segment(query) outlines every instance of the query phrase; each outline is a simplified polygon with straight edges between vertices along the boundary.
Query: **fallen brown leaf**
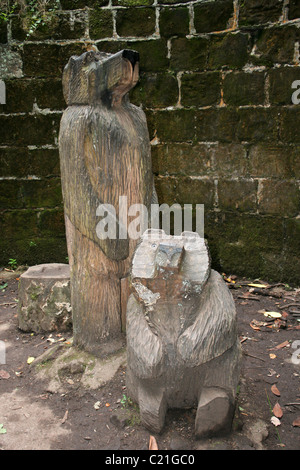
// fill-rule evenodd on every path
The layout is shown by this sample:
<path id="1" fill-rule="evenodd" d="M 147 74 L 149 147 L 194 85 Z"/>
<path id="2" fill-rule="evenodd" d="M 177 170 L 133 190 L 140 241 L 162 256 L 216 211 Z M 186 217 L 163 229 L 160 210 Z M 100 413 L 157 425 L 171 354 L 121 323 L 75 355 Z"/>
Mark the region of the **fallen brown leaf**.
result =
<path id="1" fill-rule="evenodd" d="M 152 437 L 150 434 L 149 445 L 149 450 L 158 450 L 158 446 L 156 440 L 153 435 Z"/>
<path id="2" fill-rule="evenodd" d="M 300 427 L 300 416 L 298 417 L 293 421 L 292 425 L 295 426 Z"/>
<path id="3" fill-rule="evenodd" d="M 6 371 L 4 370 L 0 370 L 0 378 L 4 379 L 8 379 L 10 378 L 10 374 Z"/>
<path id="4" fill-rule="evenodd" d="M 283 416 L 283 412 L 281 407 L 278 402 L 274 405 L 272 412 L 273 410 L 273 414 L 278 418 L 281 418 Z"/>
<path id="5" fill-rule="evenodd" d="M 280 396 L 280 392 L 275 384 L 274 383 L 271 387 L 271 390 L 274 395 L 279 396 Z"/>
<path id="6" fill-rule="evenodd" d="M 255 330 L 260 331 L 260 326 L 262 326 L 262 322 L 259 322 L 254 319 L 250 322 L 250 324 L 251 328 Z"/>

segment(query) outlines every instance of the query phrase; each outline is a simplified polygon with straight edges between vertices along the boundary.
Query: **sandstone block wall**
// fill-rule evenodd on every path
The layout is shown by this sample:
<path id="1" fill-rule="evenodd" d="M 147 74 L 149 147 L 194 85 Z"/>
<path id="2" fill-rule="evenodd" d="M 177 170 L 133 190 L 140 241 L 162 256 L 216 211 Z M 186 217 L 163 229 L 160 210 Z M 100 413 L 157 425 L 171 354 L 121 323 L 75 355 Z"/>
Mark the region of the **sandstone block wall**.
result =
<path id="1" fill-rule="evenodd" d="M 298 0 L 271 0 L 267 2 L 252 0 L 177 1 L 173 0 L 60 0 L 60 7 L 48 22 L 39 26 L 28 39 L 18 15 L 0 25 L 0 78 L 5 80 L 7 92 L 6 105 L 0 105 L 1 263 L 5 265 L 12 256 L 20 263 L 65 262 L 66 250 L 57 142 L 60 117 L 65 106 L 61 86 L 62 70 L 70 55 L 82 53 L 93 42 L 101 51 L 114 52 L 124 48 L 132 48 L 140 53 L 141 66 L 140 81 L 131 94 L 131 101 L 145 110 L 152 144 L 153 168 L 160 203 L 205 203 L 205 232 L 211 252 L 214 267 L 223 271 L 295 283 L 300 282 L 300 104 L 292 102 L 293 83 L 299 79 L 300 9 Z"/>

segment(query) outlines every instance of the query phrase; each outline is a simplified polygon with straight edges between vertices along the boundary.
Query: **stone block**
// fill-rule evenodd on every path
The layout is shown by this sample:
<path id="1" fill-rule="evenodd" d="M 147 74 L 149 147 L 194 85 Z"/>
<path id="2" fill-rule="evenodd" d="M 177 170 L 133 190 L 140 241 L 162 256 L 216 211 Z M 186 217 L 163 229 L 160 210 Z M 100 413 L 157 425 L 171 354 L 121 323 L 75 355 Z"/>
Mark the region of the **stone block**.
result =
<path id="1" fill-rule="evenodd" d="M 24 43 L 22 55 L 24 74 L 29 77 L 57 77 L 61 79 L 62 72 L 70 56 L 78 54 L 80 55 L 83 52 L 84 44 L 74 43 L 62 45 L 57 43 L 53 44 L 47 43 L 40 44 L 30 43 Z"/>
<path id="2" fill-rule="evenodd" d="M 292 219 L 286 219 L 284 222 L 285 230 L 285 234 L 284 241 L 287 253 L 297 255 L 300 259 L 300 219 L 298 218 L 294 218 Z"/>
<path id="3" fill-rule="evenodd" d="M 300 5 L 298 1 L 299 0 L 291 0 L 289 1 L 288 18 L 290 20 L 295 19 L 300 17 Z"/>
<path id="4" fill-rule="evenodd" d="M 55 178 L 47 181 L 39 180 L 6 180 L 2 181 L 3 193 L 0 198 L 0 208 L 3 209 L 26 208 L 54 207 L 61 204 L 62 200 L 60 179 Z"/>
<path id="5" fill-rule="evenodd" d="M 175 175 L 196 176 L 211 173 L 212 169 L 211 170 L 210 150 L 208 145 L 204 144 L 190 144 L 182 142 L 184 143 L 172 143 L 156 145 L 152 145 L 152 164 L 154 173 L 162 175 Z"/>
<path id="6" fill-rule="evenodd" d="M 293 63 L 295 41 L 299 38 L 299 33 L 297 29 L 294 25 L 285 25 L 281 26 L 275 26 L 257 31 L 254 35 L 255 41 L 255 54 L 251 54 L 251 60 L 254 64 L 271 66 L 274 64 L 289 64 Z"/>
<path id="7" fill-rule="evenodd" d="M 52 263 L 33 266 L 20 276 L 19 288 L 18 321 L 19 328 L 24 331 L 32 331 L 37 333 L 55 331 L 63 331 L 71 328 L 72 322 L 70 296 L 70 272 L 69 265 Z"/>
<path id="8" fill-rule="evenodd" d="M 143 236 L 134 256 L 131 271 L 132 292 L 127 305 L 126 325 L 127 341 L 127 387 L 130 397 L 139 404 L 141 421 L 152 432 L 161 432 L 164 426 L 166 412 L 168 408 L 188 408 L 196 405 L 195 433 L 198 438 L 230 431 L 233 417 L 236 390 L 239 380 L 241 353 L 237 336 L 235 307 L 232 297 L 223 279 L 217 272 L 210 269 L 210 259 L 204 239 L 194 232 L 185 232 L 178 236 L 170 237 L 160 230 L 148 230 Z"/>
<path id="9" fill-rule="evenodd" d="M 227 210 L 246 212 L 255 212 L 257 209 L 257 181 L 242 179 L 237 180 L 231 180 L 219 179 L 218 184 L 218 201 L 219 207 L 223 210 Z"/>
<path id="10" fill-rule="evenodd" d="M 176 38 L 172 39 L 171 46 L 171 54 L 170 65 L 173 70 L 186 70 L 191 71 L 202 70 L 206 65 L 208 54 L 209 39 L 204 37 L 195 37 L 191 38 Z"/>
<path id="11" fill-rule="evenodd" d="M 54 178 L 47 180 L 35 180 L 23 181 L 22 188 L 22 194 L 24 202 L 25 207 L 34 207 L 38 208 L 43 207 L 54 207 L 62 205 L 62 200 L 61 183 L 60 178 Z"/>
<path id="12" fill-rule="evenodd" d="M 89 32 L 91 39 L 99 39 L 107 37 L 112 37 L 113 33 L 113 24 L 112 11 L 105 9 L 94 9 L 89 12 Z"/>
<path id="13" fill-rule="evenodd" d="M 59 110 L 63 110 L 66 106 L 65 99 L 64 101 L 61 79 L 52 78 L 54 79 L 47 79 L 33 80 L 32 84 L 34 92 L 34 97 L 38 108 L 42 109 Z"/>
<path id="14" fill-rule="evenodd" d="M 4 211 L 1 215 L 0 224 L 0 229 L 2 238 L 9 240 L 27 238 L 27 239 L 36 237 L 38 236 L 37 217 L 37 212 L 31 209 L 24 209 L 22 210 L 8 210 Z M 5 264 L 6 265 L 8 260 L 7 260 Z"/>
<path id="15" fill-rule="evenodd" d="M 19 180 L 18 182 L 10 180 L 2 180 L 1 183 L 0 207 L 0 210 L 12 209 L 17 208 L 23 208 L 23 203 L 21 189 Z"/>
<path id="16" fill-rule="evenodd" d="M 6 104 L 0 104 L 0 112 L 4 113 L 31 112 L 33 108 L 34 98 L 34 92 L 31 80 L 17 79 L 9 79 L 5 80 L 6 90 Z"/>
<path id="17" fill-rule="evenodd" d="M 0 27 L 0 44 L 6 44 L 7 42 L 7 23 L 5 22 L 1 22 Z"/>
<path id="18" fill-rule="evenodd" d="M 55 232 L 57 237 L 65 237 L 65 227 L 64 212 L 63 208 L 56 208 L 52 209 L 45 209 L 41 211 L 38 215 L 37 227 L 40 236 L 45 237 L 49 236 L 50 238 L 53 234 L 53 227 L 55 227 Z"/>
<path id="19" fill-rule="evenodd" d="M 219 108 L 209 108 L 196 111 L 196 137 L 199 141 L 210 142 L 234 142 L 236 139 L 236 133 L 238 122 L 238 113 L 234 108 L 224 107 Z"/>
<path id="20" fill-rule="evenodd" d="M 273 141 L 277 139 L 278 117 L 278 111 L 273 108 L 240 108 L 238 111 L 239 121 L 236 132 L 237 138 L 241 141 L 246 141 L 250 142 L 255 141 L 264 141 L 271 140 Z"/>
<path id="21" fill-rule="evenodd" d="M 131 103 L 148 108 L 165 108 L 169 106 L 175 106 L 177 103 L 179 95 L 178 83 L 177 79 L 173 74 L 167 73 L 154 73 L 150 74 L 144 74 L 130 94 Z"/>
<path id="22" fill-rule="evenodd" d="M 208 69 L 220 69 L 225 66 L 234 69 L 243 67 L 246 63 L 248 59 L 248 34 L 237 32 L 239 33 L 229 33 L 212 36 L 210 44 L 208 62 Z"/>
<path id="23" fill-rule="evenodd" d="M 212 208 L 214 204 L 214 200 L 215 188 L 213 179 L 203 177 L 195 178 L 181 176 L 176 178 L 167 176 L 165 177 L 155 177 L 155 183 L 159 204 L 165 203 L 171 206 L 175 203 L 180 204 L 183 209 L 183 204 L 204 204 L 207 209 Z"/>
<path id="24" fill-rule="evenodd" d="M 207 106 L 219 104 L 221 97 L 221 74 L 218 72 L 206 72 L 204 73 L 184 73 L 181 78 L 181 104 L 186 107 L 191 106 Z"/>
<path id="25" fill-rule="evenodd" d="M 156 111 L 153 116 L 153 120 L 152 125 L 160 142 L 181 142 L 192 141 L 195 136 L 195 113 L 193 110 L 183 109 L 177 109 L 175 110 L 170 110 Z"/>
<path id="26" fill-rule="evenodd" d="M 286 145 L 274 144 L 270 143 L 262 144 L 259 143 L 251 146 L 249 152 L 249 174 L 254 177 L 264 178 L 265 177 L 278 177 L 285 178 L 294 177 L 290 167 L 290 152 Z"/>
<path id="27" fill-rule="evenodd" d="M 188 8 L 184 7 L 179 7 L 173 8 L 168 7 L 160 9 L 160 17 L 159 22 L 160 32 L 161 36 L 165 37 L 178 36 L 184 36 L 189 34 L 189 12 Z"/>
<path id="28" fill-rule="evenodd" d="M 299 67 L 280 67 L 278 68 L 274 68 L 269 70 L 268 74 L 269 78 L 269 100 L 272 105 L 292 105 L 292 96 L 296 89 L 292 87 L 293 82 L 300 79 L 300 72 Z"/>
<path id="29" fill-rule="evenodd" d="M 18 47 L 13 47 L 6 45 L 0 45 L 0 74 L 2 81 L 11 78 L 19 78 L 23 76 L 23 65 L 20 50 Z"/>
<path id="30" fill-rule="evenodd" d="M 235 106 L 254 105 L 263 105 L 265 100 L 264 86 L 265 78 L 265 72 L 253 72 L 249 73 L 243 72 L 226 73 L 224 80 L 223 89 L 224 94 L 223 97 L 226 104 Z"/>
<path id="31" fill-rule="evenodd" d="M 283 4 L 283 0 L 272 0 L 263 3 L 259 0 L 248 0 L 241 3 L 239 11 L 239 26 L 247 26 L 258 25 L 271 22 L 278 22 L 282 14 Z"/>
<path id="32" fill-rule="evenodd" d="M 300 107 L 293 105 L 295 106 L 286 107 L 282 108 L 280 112 L 280 125 L 279 130 L 281 139 L 283 142 L 298 143 L 300 142 L 300 131 L 298 123 L 300 116 Z"/>
<path id="33" fill-rule="evenodd" d="M 160 72 L 167 69 L 169 64 L 169 60 L 167 57 L 168 53 L 167 42 L 165 39 L 154 39 L 146 41 L 134 41 L 127 43 L 126 47 L 132 49 L 139 52 L 140 58 L 140 72 L 152 72 L 150 73 Z M 123 47 L 117 43 L 117 50 L 119 50 Z"/>
<path id="34" fill-rule="evenodd" d="M 208 1 L 195 4 L 194 9 L 194 22 L 195 28 L 197 33 L 201 33 L 216 32 L 220 31 L 225 30 L 230 27 L 230 21 L 233 16 L 233 2 L 230 0 L 219 0 L 211 2 Z"/>
<path id="35" fill-rule="evenodd" d="M 138 37 L 151 36 L 155 31 L 156 16 L 154 8 L 132 8 L 117 10 L 116 17 L 116 30 L 118 35 L 122 37 Z"/>
<path id="36" fill-rule="evenodd" d="M 211 160 L 211 164 L 214 174 L 221 176 L 233 177 L 238 178 L 246 176 L 248 171 L 248 165 L 247 152 L 244 146 L 240 144 L 218 144 L 211 147 L 210 152 Z"/>
<path id="37" fill-rule="evenodd" d="M 292 176 L 296 178 L 296 179 L 300 179 L 300 146 L 296 146 L 298 145 L 295 146 L 290 148 L 291 152 L 290 159 L 290 161 Z"/>
<path id="38" fill-rule="evenodd" d="M 101 52 L 116 53 L 123 49 L 129 49 L 137 51 L 140 57 L 140 74 L 148 73 L 148 72 L 152 74 L 158 72 L 166 71 L 169 67 L 167 40 L 163 38 L 162 39 L 153 38 L 146 40 L 119 40 L 117 41 L 103 40 L 97 43 L 97 47 Z"/>
<path id="39" fill-rule="evenodd" d="M 214 203 L 215 186 L 213 178 L 203 177 L 194 178 L 188 177 L 178 177 L 177 180 L 176 203 L 177 202 L 182 205 L 185 204 L 204 204 L 205 208 L 212 208 Z"/>
<path id="40" fill-rule="evenodd" d="M 27 147 L 10 147 L 0 148 L 0 177 L 28 177 L 28 175 L 42 177 L 52 176 L 60 177 L 60 164 L 59 160 L 58 149 L 53 148 L 42 148 L 44 149 L 34 148 L 30 149 Z"/>
<path id="41" fill-rule="evenodd" d="M 258 211 L 262 214 L 266 214 L 277 215 L 283 217 L 294 217 L 300 212 L 300 192 L 299 185 L 293 181 L 279 180 L 263 180 L 260 184 L 258 195 Z"/>
<path id="42" fill-rule="evenodd" d="M 175 178 L 165 177 L 155 177 L 155 186 L 157 193 L 159 205 L 165 203 L 171 206 L 176 200 L 176 194 L 177 182 Z"/>
<path id="43" fill-rule="evenodd" d="M 282 261 L 282 269 L 281 280 L 285 283 L 287 283 L 297 288 L 299 286 L 300 282 L 300 264 L 299 255 L 296 256 L 289 254 L 288 249 Z"/>
<path id="44" fill-rule="evenodd" d="M 284 234 L 283 225 L 283 220 L 279 218 L 241 213 L 224 211 L 218 215 L 213 214 L 209 220 L 206 218 L 205 228 L 209 243 L 214 245 L 215 255 L 224 272 L 230 273 L 238 273 L 243 276 L 249 276 L 265 278 L 272 280 L 280 280 L 283 260 L 281 256 L 283 247 Z"/>
<path id="45" fill-rule="evenodd" d="M 51 114 L 21 115 L 0 115 L 0 138 L 2 145 L 22 146 L 31 145 L 43 145 L 47 144 L 54 145 L 58 134 L 59 123 L 61 115 L 60 113 L 55 113 Z"/>
<path id="46" fill-rule="evenodd" d="M 41 109 L 47 108 L 51 110 L 62 110 L 65 106 L 62 90 L 61 79 L 48 79 L 11 79 L 5 81 L 6 87 L 6 105 L 0 105 L 0 112 L 5 113 L 32 112 L 35 104 Z"/>

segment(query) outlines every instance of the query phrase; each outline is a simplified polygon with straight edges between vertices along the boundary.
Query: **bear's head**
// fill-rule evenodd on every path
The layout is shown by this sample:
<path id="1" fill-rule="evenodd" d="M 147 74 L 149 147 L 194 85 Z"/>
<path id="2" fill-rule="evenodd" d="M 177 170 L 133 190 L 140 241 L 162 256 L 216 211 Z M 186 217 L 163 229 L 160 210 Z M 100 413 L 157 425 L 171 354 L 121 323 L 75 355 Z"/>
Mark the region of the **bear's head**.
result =
<path id="1" fill-rule="evenodd" d="M 139 70 L 139 56 L 138 52 L 131 50 L 123 50 L 115 54 L 111 54 L 100 52 L 95 48 L 86 52 L 79 56 L 72 56 L 63 71 L 63 91 L 65 100 L 68 105 L 85 104 L 92 105 L 97 104 L 101 104 L 107 107 L 113 108 L 121 105 L 124 97 L 130 89 L 134 87 L 138 80 Z"/>

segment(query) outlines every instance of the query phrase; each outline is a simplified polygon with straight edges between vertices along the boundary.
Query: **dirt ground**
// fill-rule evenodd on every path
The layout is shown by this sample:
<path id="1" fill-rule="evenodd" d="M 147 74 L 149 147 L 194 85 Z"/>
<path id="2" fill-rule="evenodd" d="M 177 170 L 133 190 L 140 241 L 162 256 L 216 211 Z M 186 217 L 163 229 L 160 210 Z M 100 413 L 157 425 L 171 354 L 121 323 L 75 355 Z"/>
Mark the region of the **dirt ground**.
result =
<path id="1" fill-rule="evenodd" d="M 18 284 L 15 274 L 12 279 L 0 279 L 0 346 L 5 344 L 5 364 L 0 362 L 0 449 L 7 450 L 148 450 L 150 434 L 140 423 L 138 409 L 126 394 L 126 350 L 114 376 L 95 388 L 87 387 L 81 379 L 83 375 L 82 366 L 64 369 L 59 378 L 62 387 L 56 390 L 41 378 L 40 371 L 46 363 L 27 362 L 30 357 L 37 358 L 57 347 L 54 357 L 66 348 L 71 348 L 72 332 L 45 334 L 25 333 L 18 329 L 17 312 Z M 240 279 L 233 276 L 227 280 L 236 304 L 239 335 L 243 349 L 242 371 L 232 431 L 229 435 L 200 440 L 194 438 L 193 429 L 196 410 L 172 410 L 168 412 L 164 431 L 159 435 L 154 435 L 159 450 L 180 451 L 215 450 L 300 450 L 300 316 L 296 316 L 300 309 L 300 290 L 281 285 L 270 288 L 262 288 L 259 293 L 251 292 L 253 280 Z M 281 317 L 277 319 L 264 316 L 263 311 L 280 313 Z M 274 413 L 278 416 L 276 427 L 273 423 Z M 254 281 L 262 284 L 268 281 Z"/>

